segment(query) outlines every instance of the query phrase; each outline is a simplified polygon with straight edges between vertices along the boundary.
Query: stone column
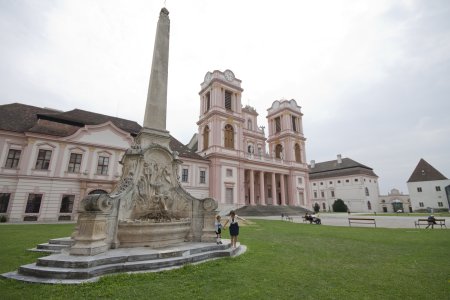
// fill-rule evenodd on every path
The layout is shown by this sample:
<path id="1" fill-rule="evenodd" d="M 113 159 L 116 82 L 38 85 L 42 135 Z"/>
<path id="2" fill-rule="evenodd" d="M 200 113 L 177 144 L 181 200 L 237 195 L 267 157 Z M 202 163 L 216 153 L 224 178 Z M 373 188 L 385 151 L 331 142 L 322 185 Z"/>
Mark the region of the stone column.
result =
<path id="1" fill-rule="evenodd" d="M 255 190 L 254 183 L 254 171 L 251 169 L 249 170 L 250 174 L 250 205 L 255 205 L 255 193 L 254 188 Z"/>
<path id="2" fill-rule="evenodd" d="M 274 205 L 278 205 L 276 193 L 277 188 L 276 185 L 276 175 L 273 171 L 272 176 L 272 204 Z"/>
<path id="3" fill-rule="evenodd" d="M 166 119 L 167 97 L 168 75 L 169 43 L 170 23 L 169 12 L 166 8 L 162 8 L 160 12 L 156 33 L 154 47 L 151 72 L 146 107 L 143 127 L 159 131 L 166 132 Z"/>
<path id="4" fill-rule="evenodd" d="M 264 172 L 262 171 L 260 171 L 260 203 L 262 205 L 266 205 L 265 193 L 264 186 Z"/>
<path id="5" fill-rule="evenodd" d="M 240 186 L 238 195 L 239 199 L 237 199 L 236 203 L 241 204 L 245 204 L 245 169 L 240 167 L 239 172 L 238 182 L 243 184 L 239 184 L 238 186 Z"/>
<path id="6" fill-rule="evenodd" d="M 280 174 L 280 178 L 281 194 L 281 205 L 286 205 L 285 188 L 284 174 Z"/>

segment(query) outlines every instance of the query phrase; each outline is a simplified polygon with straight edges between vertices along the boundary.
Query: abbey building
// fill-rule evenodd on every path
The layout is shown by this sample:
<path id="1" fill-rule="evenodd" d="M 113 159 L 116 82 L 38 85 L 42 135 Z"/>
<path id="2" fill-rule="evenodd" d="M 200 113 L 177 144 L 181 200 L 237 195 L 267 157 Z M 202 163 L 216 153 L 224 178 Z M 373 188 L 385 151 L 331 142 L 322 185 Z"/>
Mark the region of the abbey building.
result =
<path id="1" fill-rule="evenodd" d="M 186 190 L 194 196 L 200 198 L 212 197 L 218 201 L 221 208 L 230 209 L 248 205 L 278 206 L 283 205 L 298 206 L 311 210 L 316 203 L 322 211 L 329 211 L 334 201 L 340 198 L 354 211 L 372 212 L 381 209 L 377 206 L 378 188 L 378 178 L 371 168 L 349 159 L 338 157 L 337 161 L 307 164 L 306 153 L 306 140 L 303 129 L 303 114 L 296 100 L 275 100 L 267 110 L 267 124 L 258 124 L 256 109 L 249 106 L 242 106 L 241 100 L 243 91 L 240 80 L 230 70 L 216 71 L 206 73 L 199 94 L 200 115 L 197 122 L 198 130 L 188 145 L 184 145 L 172 136 L 170 140 L 170 148 L 175 151 L 183 162 L 178 171 L 179 181 Z M 133 146 L 135 137 L 142 127 L 136 122 L 76 109 L 66 112 L 16 103 L 0 105 L 0 216 L 11 222 L 30 221 L 53 221 L 76 220 L 79 201 L 89 194 L 111 192 L 118 181 L 122 170 L 121 159 L 126 150 Z"/>

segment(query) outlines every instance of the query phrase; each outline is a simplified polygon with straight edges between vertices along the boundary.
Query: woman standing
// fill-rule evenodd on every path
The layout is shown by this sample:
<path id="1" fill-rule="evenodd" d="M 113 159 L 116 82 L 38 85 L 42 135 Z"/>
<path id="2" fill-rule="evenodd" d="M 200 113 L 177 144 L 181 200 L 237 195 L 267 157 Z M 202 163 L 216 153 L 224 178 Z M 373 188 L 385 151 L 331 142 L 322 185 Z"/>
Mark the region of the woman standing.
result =
<path id="1" fill-rule="evenodd" d="M 237 239 L 239 234 L 239 229 L 238 218 L 244 221 L 246 220 L 242 218 L 237 216 L 234 211 L 231 211 L 229 217 L 226 222 L 225 221 L 224 228 L 229 222 L 230 224 L 229 229 L 231 240 L 231 245 L 233 249 L 236 248 Z"/>

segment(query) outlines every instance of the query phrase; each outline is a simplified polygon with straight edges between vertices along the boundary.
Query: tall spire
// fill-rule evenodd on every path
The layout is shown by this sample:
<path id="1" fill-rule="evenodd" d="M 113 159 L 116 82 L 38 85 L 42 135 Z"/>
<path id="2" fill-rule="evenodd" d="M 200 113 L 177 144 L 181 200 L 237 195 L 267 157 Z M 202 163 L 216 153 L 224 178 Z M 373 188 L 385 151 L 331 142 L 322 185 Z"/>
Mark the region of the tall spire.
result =
<path id="1" fill-rule="evenodd" d="M 151 71 L 143 127 L 149 129 L 153 129 L 158 131 L 167 132 L 166 127 L 167 94 L 168 78 L 169 41 L 170 27 L 169 12 L 165 7 L 161 9 L 156 32 Z"/>

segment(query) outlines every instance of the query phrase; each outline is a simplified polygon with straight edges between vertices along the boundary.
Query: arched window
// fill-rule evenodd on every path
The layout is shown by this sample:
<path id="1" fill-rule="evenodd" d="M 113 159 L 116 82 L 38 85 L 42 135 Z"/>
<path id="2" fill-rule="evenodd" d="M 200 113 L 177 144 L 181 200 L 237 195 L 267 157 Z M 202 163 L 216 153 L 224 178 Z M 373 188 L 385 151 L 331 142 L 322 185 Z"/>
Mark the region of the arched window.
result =
<path id="1" fill-rule="evenodd" d="M 247 124 L 247 128 L 248 130 L 252 130 L 253 129 L 252 126 L 252 121 L 249 119 L 248 118 Z"/>
<path id="2" fill-rule="evenodd" d="M 295 144 L 294 151 L 295 149 L 294 153 L 295 151 L 295 161 L 297 162 L 301 162 L 301 153 L 299 144 Z"/>
<path id="3" fill-rule="evenodd" d="M 369 196 L 369 190 L 366 186 L 365 188 L 365 195 L 368 196 Z"/>
<path id="4" fill-rule="evenodd" d="M 282 158 L 282 152 L 283 148 L 281 144 L 277 144 L 275 148 L 275 157 L 278 158 Z"/>
<path id="5" fill-rule="evenodd" d="M 234 149 L 234 131 L 233 127 L 229 124 L 228 123 L 225 127 L 224 144 L 225 147 L 227 148 Z"/>
<path id="6" fill-rule="evenodd" d="M 206 150 L 209 146 L 209 131 L 210 131 L 208 126 L 205 126 L 203 133 L 203 150 Z"/>
<path id="7" fill-rule="evenodd" d="M 368 210 L 372 210 L 371 202 L 369 200 L 367 203 Z"/>
<path id="8" fill-rule="evenodd" d="M 248 147 L 248 153 L 252 153 L 250 154 L 254 153 L 254 148 L 252 144 L 249 144 Z"/>

